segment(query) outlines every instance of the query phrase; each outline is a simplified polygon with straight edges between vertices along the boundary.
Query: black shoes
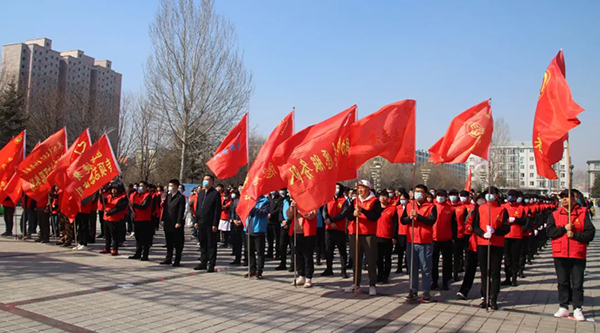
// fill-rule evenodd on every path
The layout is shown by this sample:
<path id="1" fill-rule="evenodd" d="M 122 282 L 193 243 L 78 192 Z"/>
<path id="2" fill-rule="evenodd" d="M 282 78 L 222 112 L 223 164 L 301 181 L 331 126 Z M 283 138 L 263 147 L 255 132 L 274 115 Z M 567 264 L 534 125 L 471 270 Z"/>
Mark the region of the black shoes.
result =
<path id="1" fill-rule="evenodd" d="M 346 271 L 343 271 L 341 274 L 342 278 L 347 279 L 349 278 L 348 273 L 347 275 Z"/>
<path id="2" fill-rule="evenodd" d="M 215 272 L 215 268 L 213 267 L 209 267 L 207 270 L 208 273 L 214 273 Z"/>
<path id="3" fill-rule="evenodd" d="M 172 267 L 180 267 L 181 266 L 179 262 L 174 262 L 172 265 Z"/>
<path id="4" fill-rule="evenodd" d="M 333 276 L 334 274 L 332 270 L 332 269 L 327 268 L 324 272 L 321 273 L 321 276 Z"/>
<path id="5" fill-rule="evenodd" d="M 201 264 L 199 264 L 192 269 L 197 270 L 203 270 L 207 269 L 207 265 Z"/>
<path id="6" fill-rule="evenodd" d="M 132 256 L 127 257 L 129 258 L 127 259 L 141 259 L 141 255 L 137 254 L 136 254 Z"/>
<path id="7" fill-rule="evenodd" d="M 515 276 L 514 275 L 511 281 L 511 285 L 514 287 L 518 286 L 517 281 L 517 277 Z"/>
<path id="8" fill-rule="evenodd" d="M 276 270 L 287 270 L 287 269 L 286 265 L 283 265 L 281 264 L 274 269 Z"/>
<path id="9" fill-rule="evenodd" d="M 231 262 L 230 261 L 230 265 L 239 265 L 241 264 L 241 260 L 235 260 Z"/>
<path id="10" fill-rule="evenodd" d="M 449 289 L 449 287 L 447 283 L 444 283 L 442 288 L 444 291 L 448 291 Z"/>
<path id="11" fill-rule="evenodd" d="M 503 286 L 510 286 L 511 284 L 511 282 L 508 278 L 504 280 L 501 284 Z"/>
<path id="12" fill-rule="evenodd" d="M 159 264 L 164 265 L 171 265 L 172 261 L 168 259 L 165 259 L 165 260 L 159 263 Z"/>

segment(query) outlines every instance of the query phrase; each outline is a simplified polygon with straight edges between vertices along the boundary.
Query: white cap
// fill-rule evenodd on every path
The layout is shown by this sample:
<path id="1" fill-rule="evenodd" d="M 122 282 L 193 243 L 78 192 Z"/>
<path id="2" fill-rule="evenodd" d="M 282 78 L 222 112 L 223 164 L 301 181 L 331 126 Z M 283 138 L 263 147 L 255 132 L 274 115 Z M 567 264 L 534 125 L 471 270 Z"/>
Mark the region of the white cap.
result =
<path id="1" fill-rule="evenodd" d="M 367 180 L 361 180 L 358 182 L 358 186 L 364 186 L 370 189 L 372 188 L 371 185 L 371 183 Z"/>

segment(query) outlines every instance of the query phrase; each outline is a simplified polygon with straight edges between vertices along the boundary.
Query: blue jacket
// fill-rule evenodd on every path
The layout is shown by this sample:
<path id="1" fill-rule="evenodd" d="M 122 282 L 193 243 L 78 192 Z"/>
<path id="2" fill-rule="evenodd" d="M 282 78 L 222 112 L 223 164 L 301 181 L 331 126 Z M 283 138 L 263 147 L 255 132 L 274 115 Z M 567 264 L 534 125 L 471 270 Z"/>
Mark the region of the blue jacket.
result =
<path id="1" fill-rule="evenodd" d="M 287 216 L 287 210 L 289 209 L 290 205 L 290 200 L 287 198 L 285 198 L 283 202 L 283 209 L 282 213 L 283 217 L 284 220 L 288 221 L 292 218 Z M 283 223 L 281 223 L 282 228 L 283 227 Z"/>
<path id="2" fill-rule="evenodd" d="M 260 233 L 266 233 L 267 229 L 268 217 L 270 210 L 270 199 L 265 196 L 261 196 L 254 207 L 250 212 L 248 219 L 247 219 L 245 231 L 249 231 L 249 235 Z"/>

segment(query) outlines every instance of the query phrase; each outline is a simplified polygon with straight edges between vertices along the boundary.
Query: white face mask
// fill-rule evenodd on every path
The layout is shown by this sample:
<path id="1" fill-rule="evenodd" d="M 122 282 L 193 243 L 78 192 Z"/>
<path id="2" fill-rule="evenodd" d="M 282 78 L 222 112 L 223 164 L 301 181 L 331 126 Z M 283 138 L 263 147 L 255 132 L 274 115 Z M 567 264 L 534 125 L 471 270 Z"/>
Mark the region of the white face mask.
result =
<path id="1" fill-rule="evenodd" d="M 449 196 L 450 201 L 453 203 L 457 202 L 458 198 L 458 197 L 454 195 L 450 195 L 452 196 Z"/>
<path id="2" fill-rule="evenodd" d="M 415 200 L 420 200 L 424 198 L 424 194 L 421 192 L 415 192 L 414 195 Z"/>
<path id="3" fill-rule="evenodd" d="M 168 193 L 171 194 L 173 193 L 173 188 L 174 187 L 170 186 L 168 188 Z"/>
<path id="4" fill-rule="evenodd" d="M 485 204 L 486 203 L 485 199 L 478 199 L 477 202 L 478 206 L 479 204 L 480 206 Z"/>
<path id="5" fill-rule="evenodd" d="M 236 198 L 236 194 L 234 193 L 232 193 L 231 196 L 232 199 L 235 199 Z"/>
<path id="6" fill-rule="evenodd" d="M 460 201 L 463 203 L 467 202 L 468 198 L 466 197 L 460 197 Z"/>
<path id="7" fill-rule="evenodd" d="M 400 203 L 405 206 L 408 202 L 408 201 L 403 199 L 399 201 L 401 202 Z"/>
<path id="8" fill-rule="evenodd" d="M 437 196 L 436 199 L 437 202 L 440 203 L 444 203 L 446 201 L 446 197 L 441 196 Z"/>

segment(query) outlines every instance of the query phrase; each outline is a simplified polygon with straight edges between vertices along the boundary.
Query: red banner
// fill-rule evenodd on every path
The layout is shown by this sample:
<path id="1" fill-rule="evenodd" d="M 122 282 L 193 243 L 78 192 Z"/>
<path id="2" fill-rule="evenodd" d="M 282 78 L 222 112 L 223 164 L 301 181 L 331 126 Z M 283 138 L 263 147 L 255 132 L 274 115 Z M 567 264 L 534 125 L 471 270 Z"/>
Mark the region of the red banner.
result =
<path id="1" fill-rule="evenodd" d="M 108 183 L 120 174 L 120 169 L 111 147 L 109 140 L 105 133 L 101 138 L 82 154 L 67 170 L 67 176 L 69 179 L 69 183 L 65 190 L 65 197 L 69 194 L 74 196 L 79 204 L 82 199 L 92 195 L 103 186 Z"/>
<path id="2" fill-rule="evenodd" d="M 564 141 L 568 139 L 568 131 L 581 123 L 577 117 L 584 110 L 572 98 L 571 91 L 566 79 L 566 72 L 563 54 L 561 49 L 546 70 L 540 91 L 533 127 L 533 140 L 535 161 L 538 175 L 550 179 L 557 179 L 557 175 L 551 166 L 562 159 L 564 150 Z"/>
<path id="3" fill-rule="evenodd" d="M 222 179 L 230 178 L 237 174 L 240 168 L 248 163 L 248 149 L 247 145 L 248 131 L 248 113 L 246 113 L 235 127 L 230 131 L 216 151 L 215 155 L 207 163 L 207 165 L 217 178 Z"/>
<path id="4" fill-rule="evenodd" d="M 48 180 L 51 184 L 55 184 L 62 188 L 66 186 L 68 182 L 66 172 L 69 166 L 78 158 L 91 146 L 91 142 L 88 128 L 82 132 L 82 133 L 73 143 L 67 151 L 58 161 L 54 170 L 48 176 Z"/>
<path id="5" fill-rule="evenodd" d="M 464 191 L 468 191 L 470 192 L 472 188 L 472 173 L 470 169 L 469 168 L 469 172 Z"/>
<path id="6" fill-rule="evenodd" d="M 374 157 L 379 156 L 383 157 L 392 163 L 411 163 L 415 162 L 415 110 L 416 102 L 413 100 L 404 100 L 387 105 L 383 107 L 378 111 L 360 120 L 352 125 L 350 137 L 351 146 L 350 151 L 350 164 L 353 172 L 359 169 L 365 162 Z"/>
<path id="7" fill-rule="evenodd" d="M 59 159 L 66 152 L 66 129 L 63 128 L 49 137 L 43 142 L 35 147 L 29 155 L 19 164 L 17 172 L 19 176 L 23 179 L 23 191 L 30 197 L 36 200 L 40 200 L 48 194 L 52 186 L 48 181 L 48 176 L 54 169 Z"/>
<path id="8" fill-rule="evenodd" d="M 493 120 L 491 107 L 489 99 L 468 109 L 453 119 L 445 135 L 429 149 L 430 155 L 430 161 L 436 164 L 443 163 L 451 164 L 454 163 L 463 163 L 467 161 L 468 157 L 472 154 L 487 160 L 493 131 Z"/>
<path id="9" fill-rule="evenodd" d="M 286 187 L 286 183 L 281 177 L 272 160 L 272 156 L 277 146 L 292 136 L 294 128 L 294 111 L 291 111 L 278 125 L 269 136 L 267 140 L 261 148 L 248 173 L 245 182 L 236 211 L 242 220 L 245 221 L 255 204 L 257 199 L 263 194 Z"/>
<path id="10" fill-rule="evenodd" d="M 0 151 L 0 205 L 7 195 L 4 190 L 7 185 L 16 172 L 18 165 L 24 160 L 26 132 L 23 131 L 8 142 Z"/>
<path id="11" fill-rule="evenodd" d="M 347 176 L 339 166 L 347 166 L 350 147 L 349 131 L 356 117 L 356 105 L 322 122 L 304 129 L 279 145 L 275 150 L 273 157 L 274 164 L 278 169 L 282 178 L 286 181 L 289 192 L 296 201 L 300 212 L 306 213 L 323 205 L 330 201 L 334 194 L 336 180 L 341 180 Z"/>

